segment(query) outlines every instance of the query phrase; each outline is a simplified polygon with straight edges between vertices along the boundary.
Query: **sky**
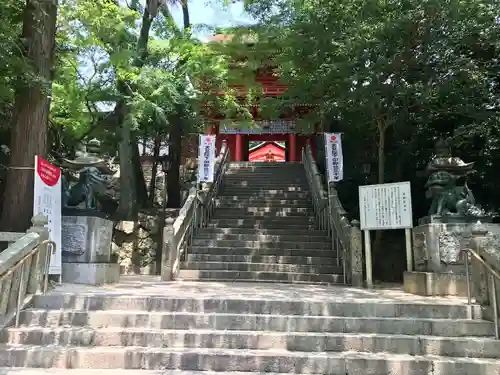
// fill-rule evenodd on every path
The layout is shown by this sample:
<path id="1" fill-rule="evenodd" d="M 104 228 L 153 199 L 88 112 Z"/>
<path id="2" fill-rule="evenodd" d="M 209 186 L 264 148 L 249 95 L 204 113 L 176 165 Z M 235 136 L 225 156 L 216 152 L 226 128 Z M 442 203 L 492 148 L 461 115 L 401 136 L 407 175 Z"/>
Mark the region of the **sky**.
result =
<path id="1" fill-rule="evenodd" d="M 213 33 L 209 30 L 198 30 L 195 25 L 207 25 L 211 27 L 227 27 L 239 25 L 246 25 L 256 23 L 248 14 L 244 12 L 242 0 L 225 7 L 221 0 L 189 0 L 188 4 L 190 13 L 190 20 L 194 27 L 193 33 L 195 37 L 204 40 Z M 180 6 L 170 6 L 172 14 L 177 24 L 180 26 L 182 25 L 182 11 Z"/>

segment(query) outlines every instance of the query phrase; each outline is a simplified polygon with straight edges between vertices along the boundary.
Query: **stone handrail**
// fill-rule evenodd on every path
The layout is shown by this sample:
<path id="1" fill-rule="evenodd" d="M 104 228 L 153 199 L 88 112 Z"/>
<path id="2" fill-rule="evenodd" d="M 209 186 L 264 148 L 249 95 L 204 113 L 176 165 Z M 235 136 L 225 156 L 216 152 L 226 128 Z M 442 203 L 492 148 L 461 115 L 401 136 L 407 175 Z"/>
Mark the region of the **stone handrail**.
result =
<path id="1" fill-rule="evenodd" d="M 33 226 L 25 233 L 0 232 L 0 241 L 5 241 L 11 244 L 0 255 L 0 329 L 9 324 L 15 319 L 15 325 L 19 326 L 19 311 L 29 303 L 35 294 L 47 292 L 48 278 L 51 252 L 55 251 L 55 244 L 48 239 L 49 233 L 46 227 L 47 220 L 44 216 L 38 215 L 32 218 Z"/>
<path id="2" fill-rule="evenodd" d="M 494 321 L 498 324 L 500 305 L 500 281 L 496 277 L 492 277 L 492 269 L 496 274 L 500 274 L 500 226 L 497 224 L 488 224 L 484 225 L 479 223 L 472 228 L 471 234 L 472 236 L 469 246 L 472 251 L 465 250 L 462 254 L 467 255 L 471 266 L 471 278 L 468 282 L 470 295 L 469 301 L 472 297 L 475 302 L 483 307 L 485 318 Z M 497 326 L 496 336 L 500 333 Z M 485 263 L 490 267 L 484 267 Z M 475 253 L 473 257 L 471 253 Z"/>
<path id="3" fill-rule="evenodd" d="M 338 197 L 338 194 L 334 184 L 330 182 L 328 192 L 326 192 L 321 181 L 321 176 L 319 172 L 309 144 L 302 150 L 302 159 L 304 166 L 318 226 L 320 230 L 326 230 L 332 241 L 332 249 L 336 255 L 338 264 L 342 263 L 345 283 L 355 286 L 363 286 L 362 259 L 362 240 L 361 231 L 359 227 L 359 222 L 354 219 L 351 223 L 346 217 L 346 213 Z"/>
<path id="4" fill-rule="evenodd" d="M 216 205 L 215 202 L 223 181 L 223 177 L 227 169 L 229 161 L 229 149 L 226 141 L 224 141 L 219 154 L 216 160 L 214 171 L 214 183 L 204 183 L 201 191 L 198 191 L 195 187 L 191 188 L 188 198 L 181 209 L 176 219 L 168 218 L 164 228 L 162 254 L 161 279 L 165 281 L 174 280 L 177 276 L 182 258 L 186 257 L 188 249 L 191 244 L 193 236 L 199 228 L 205 227 L 212 216 Z"/>

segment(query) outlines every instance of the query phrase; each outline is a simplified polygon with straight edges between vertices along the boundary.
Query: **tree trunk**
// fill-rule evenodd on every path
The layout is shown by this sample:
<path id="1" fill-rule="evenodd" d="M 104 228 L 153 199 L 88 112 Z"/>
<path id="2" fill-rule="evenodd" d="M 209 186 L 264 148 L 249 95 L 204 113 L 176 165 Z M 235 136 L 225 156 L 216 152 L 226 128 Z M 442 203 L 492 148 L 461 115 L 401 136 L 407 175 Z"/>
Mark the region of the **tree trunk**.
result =
<path id="1" fill-rule="evenodd" d="M 10 145 L 12 151 L 8 173 L 1 220 L 3 229 L 7 231 L 25 231 L 29 226 L 33 211 L 34 158 L 36 154 L 46 158 L 48 150 L 47 140 L 52 70 L 53 66 L 57 13 L 57 0 L 27 0 L 24 12 L 22 38 L 25 47 L 24 54 L 32 66 L 33 72 L 39 79 L 28 86 L 20 81 L 16 91 L 13 113 Z"/>
<path id="2" fill-rule="evenodd" d="M 378 149 L 378 179 L 377 177 L 378 184 L 383 184 L 385 180 L 385 148 L 386 134 L 387 126 L 380 122 L 377 123 L 379 136 Z M 373 247 L 373 252 L 375 255 L 382 254 L 383 250 L 382 246 L 383 238 L 383 231 L 377 230 L 379 231 L 375 231 L 375 237 Z M 375 259 L 380 259 L 377 255 Z"/>
<path id="3" fill-rule="evenodd" d="M 136 137 L 132 137 L 132 147 L 133 165 L 135 177 L 136 187 L 136 198 L 140 207 L 144 207 L 148 206 L 148 197 L 146 184 L 140 156 Z"/>
<path id="4" fill-rule="evenodd" d="M 119 124 L 118 131 L 119 140 L 118 147 L 120 163 L 120 192 L 119 205 L 117 211 L 118 218 L 121 220 L 134 220 L 138 212 L 137 194 L 136 181 L 133 164 L 133 155 L 131 127 L 129 115 L 127 114 L 128 109 L 124 101 L 119 101 L 115 108 Z"/>
<path id="5" fill-rule="evenodd" d="M 190 25 L 191 26 L 189 13 L 188 2 L 187 0 L 182 0 L 182 4 L 183 20 L 183 26 L 185 30 L 189 29 Z"/>
<path id="6" fill-rule="evenodd" d="M 120 137 L 118 146 L 120 159 L 120 198 L 118 210 L 119 217 L 123 220 L 134 220 L 138 211 L 138 207 L 142 199 L 138 194 L 144 185 L 144 180 L 142 172 L 138 174 L 137 157 L 133 156 L 138 152 L 137 148 L 137 144 L 133 136 L 129 117 L 130 115 L 130 109 L 127 102 L 129 97 L 133 94 L 129 90 L 127 82 L 117 81 L 117 88 L 123 97 L 117 104 L 115 110 L 118 120 Z M 147 48 L 153 17 L 149 14 L 148 7 L 146 7 L 143 14 L 142 23 L 136 50 L 136 56 L 133 62 L 133 66 L 140 68 L 144 65 L 144 61 L 147 54 Z M 142 182 L 137 179 L 142 175 Z M 141 185 L 141 189 L 137 188 Z"/>
<path id="7" fill-rule="evenodd" d="M 167 176 L 167 208 L 181 208 L 181 194 L 180 173 L 180 169 L 182 146 L 182 138 L 184 126 L 184 118 L 183 114 L 185 109 L 179 105 L 177 109 L 178 116 L 175 116 L 175 120 L 170 122 L 171 124 L 171 131 L 169 135 L 169 147 L 170 167 Z M 190 20 L 187 0 L 182 0 L 183 22 L 184 30 L 188 30 L 190 26 Z M 185 62 L 181 61 L 181 65 Z"/>
<path id="8" fill-rule="evenodd" d="M 167 208 L 181 208 L 181 194 L 180 171 L 182 144 L 182 134 L 183 126 L 182 128 L 183 119 L 179 116 L 172 116 L 171 125 L 171 131 L 169 135 L 169 155 L 170 167 L 167 173 Z M 177 109 L 181 111 L 184 109 Z"/>
<path id="9" fill-rule="evenodd" d="M 156 178 L 158 171 L 158 163 L 157 161 L 159 157 L 161 145 L 161 136 L 158 131 L 156 135 L 154 142 L 153 158 L 153 162 L 151 174 L 151 179 L 149 187 L 149 203 L 153 206 L 156 198 L 155 194 L 156 190 Z"/>
<path id="10" fill-rule="evenodd" d="M 382 125 L 379 125 L 379 133 L 378 156 L 378 184 L 383 184 L 385 180 L 385 149 L 386 127 Z"/>

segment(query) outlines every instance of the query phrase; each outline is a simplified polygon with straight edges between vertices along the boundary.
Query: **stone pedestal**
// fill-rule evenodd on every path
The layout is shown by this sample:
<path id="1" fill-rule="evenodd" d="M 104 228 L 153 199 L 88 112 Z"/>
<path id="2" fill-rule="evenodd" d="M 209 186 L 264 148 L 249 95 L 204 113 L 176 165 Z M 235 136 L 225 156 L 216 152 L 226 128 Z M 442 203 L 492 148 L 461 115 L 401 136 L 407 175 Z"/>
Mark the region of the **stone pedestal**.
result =
<path id="1" fill-rule="evenodd" d="M 111 249 L 113 222 L 104 218 L 96 216 L 71 215 L 62 217 L 62 281 L 68 283 L 73 283 L 99 285 L 106 283 L 118 282 L 120 271 L 119 264 L 111 262 Z"/>
<path id="2" fill-rule="evenodd" d="M 472 235 L 472 227 L 479 221 L 483 222 L 486 228 L 495 227 L 490 218 L 451 217 L 427 217 L 420 220 L 419 225 L 413 229 L 413 256 L 415 267 L 415 272 L 404 272 L 404 288 L 406 292 L 420 295 L 435 296 L 452 295 L 467 296 L 464 259 L 461 255 L 461 250 L 469 246 Z"/>

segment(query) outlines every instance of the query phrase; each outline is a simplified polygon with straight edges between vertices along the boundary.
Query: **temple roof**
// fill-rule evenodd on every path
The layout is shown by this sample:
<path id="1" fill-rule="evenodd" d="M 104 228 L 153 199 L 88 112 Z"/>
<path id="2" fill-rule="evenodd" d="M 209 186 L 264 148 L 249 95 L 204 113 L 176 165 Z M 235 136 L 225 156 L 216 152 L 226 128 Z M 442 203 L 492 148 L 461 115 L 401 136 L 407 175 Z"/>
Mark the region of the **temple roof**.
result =
<path id="1" fill-rule="evenodd" d="M 256 146 L 249 148 L 249 152 L 253 152 L 259 149 L 264 147 L 269 144 L 274 146 L 280 149 L 284 150 L 286 148 L 278 142 L 274 141 L 263 141 L 256 145 Z"/>
<path id="2" fill-rule="evenodd" d="M 235 34 L 225 34 L 219 33 L 221 34 L 216 34 L 210 37 L 207 38 L 208 42 L 228 42 L 232 41 L 235 37 Z M 257 35 L 245 34 L 240 35 L 242 36 L 238 36 L 241 38 L 241 42 L 251 44 L 257 43 L 258 39 Z"/>

